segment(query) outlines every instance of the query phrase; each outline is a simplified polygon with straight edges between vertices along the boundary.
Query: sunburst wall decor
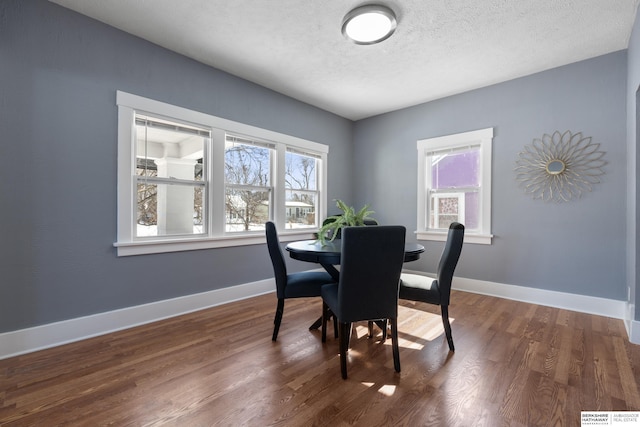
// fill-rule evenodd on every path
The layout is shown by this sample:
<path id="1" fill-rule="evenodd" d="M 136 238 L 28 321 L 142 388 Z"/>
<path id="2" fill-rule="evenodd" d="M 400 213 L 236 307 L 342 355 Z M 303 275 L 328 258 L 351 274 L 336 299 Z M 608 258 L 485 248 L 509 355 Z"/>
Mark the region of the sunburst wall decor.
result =
<path id="1" fill-rule="evenodd" d="M 607 162 L 603 159 L 605 152 L 599 151 L 600 144 L 592 142 L 592 138 L 583 136 L 581 132 L 573 134 L 569 131 L 562 133 L 555 131 L 552 135 L 544 134 L 541 139 L 534 139 L 532 144 L 525 146 L 516 163 L 516 180 L 519 181 L 525 192 L 534 198 L 546 201 L 566 202 L 581 197 L 583 193 L 591 191 L 593 185 L 600 182 L 600 176 L 604 174 L 603 167 Z"/>

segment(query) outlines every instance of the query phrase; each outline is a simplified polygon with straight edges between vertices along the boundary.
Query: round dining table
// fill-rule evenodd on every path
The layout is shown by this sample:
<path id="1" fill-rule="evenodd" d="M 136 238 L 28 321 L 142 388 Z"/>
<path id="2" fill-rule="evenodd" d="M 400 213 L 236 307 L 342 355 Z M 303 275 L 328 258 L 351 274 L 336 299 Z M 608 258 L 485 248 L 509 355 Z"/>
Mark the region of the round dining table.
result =
<path id="1" fill-rule="evenodd" d="M 311 240 L 295 241 L 287 244 L 286 249 L 290 254 L 291 258 L 303 261 L 317 263 L 323 266 L 332 276 L 335 280 L 339 280 L 339 272 L 334 266 L 340 264 L 341 252 L 341 239 L 336 239 L 332 241 L 327 241 L 323 243 L 318 240 Z M 406 243 L 405 247 L 404 262 L 416 261 L 425 250 L 423 245 L 416 243 Z"/>

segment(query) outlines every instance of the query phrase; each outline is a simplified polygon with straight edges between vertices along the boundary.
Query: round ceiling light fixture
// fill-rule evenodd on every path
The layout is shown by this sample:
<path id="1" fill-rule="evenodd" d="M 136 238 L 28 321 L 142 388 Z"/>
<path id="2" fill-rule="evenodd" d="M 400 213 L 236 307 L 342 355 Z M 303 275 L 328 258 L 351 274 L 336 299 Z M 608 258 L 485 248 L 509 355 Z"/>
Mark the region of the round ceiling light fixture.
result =
<path id="1" fill-rule="evenodd" d="M 349 12 L 345 17 L 343 21 L 342 30 L 343 35 L 357 44 L 363 44 L 365 45 L 378 43 L 384 41 L 392 35 L 396 28 L 397 23 L 395 13 L 389 8 L 382 5 L 365 5 L 356 8 Z"/>

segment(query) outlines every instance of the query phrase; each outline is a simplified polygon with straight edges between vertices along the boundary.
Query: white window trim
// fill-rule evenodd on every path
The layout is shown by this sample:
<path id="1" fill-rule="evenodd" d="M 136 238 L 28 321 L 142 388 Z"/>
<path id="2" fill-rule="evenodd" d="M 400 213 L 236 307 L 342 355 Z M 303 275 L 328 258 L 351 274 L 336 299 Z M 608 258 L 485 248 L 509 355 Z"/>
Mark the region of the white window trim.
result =
<path id="1" fill-rule="evenodd" d="M 440 149 L 462 147 L 466 145 L 480 145 L 481 165 L 480 175 L 481 179 L 481 195 L 482 207 L 479 220 L 480 228 L 479 232 L 471 232 L 465 229 L 465 243 L 492 244 L 491 223 L 491 170 L 493 127 L 479 130 L 432 138 L 417 141 L 418 159 L 417 212 L 417 229 L 416 234 L 418 240 L 447 241 L 447 231 L 436 231 L 428 229 L 428 203 L 427 190 L 429 183 L 426 160 L 428 152 Z"/>
<path id="2" fill-rule="evenodd" d="M 284 153 L 288 146 L 317 155 L 322 162 L 322 168 L 318 172 L 319 195 L 316 211 L 320 217 L 326 216 L 327 208 L 326 195 L 328 146 L 318 143 L 214 116 L 120 91 L 116 91 L 116 100 L 118 111 L 118 135 L 117 240 L 114 244 L 118 256 L 126 256 L 214 248 L 261 244 L 265 242 L 264 232 L 246 233 L 225 233 L 223 221 L 218 219 L 224 218 L 224 203 L 214 202 L 224 200 L 224 158 L 225 132 L 247 135 L 275 142 L 277 155 L 282 157 L 280 164 L 284 165 Z M 134 219 L 135 194 L 132 177 L 135 173 L 134 115 L 137 111 L 193 123 L 212 129 L 212 141 L 209 172 L 209 229 L 207 235 L 168 237 L 149 239 L 134 239 Z M 289 241 L 312 237 L 316 229 L 291 230 L 285 229 L 284 186 L 281 191 L 277 191 L 274 200 L 273 219 L 279 230 L 279 236 L 282 241 Z M 284 182 L 284 168 L 275 171 L 275 179 L 277 183 Z"/>

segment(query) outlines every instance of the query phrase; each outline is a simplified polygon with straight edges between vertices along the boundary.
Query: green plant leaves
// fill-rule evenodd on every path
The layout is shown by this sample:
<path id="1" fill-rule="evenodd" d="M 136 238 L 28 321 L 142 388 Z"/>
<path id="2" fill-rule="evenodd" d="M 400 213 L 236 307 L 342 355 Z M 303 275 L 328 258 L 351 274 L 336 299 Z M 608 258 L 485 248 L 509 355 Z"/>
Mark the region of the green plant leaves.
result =
<path id="1" fill-rule="evenodd" d="M 327 240 L 332 241 L 336 238 L 342 228 L 346 226 L 364 226 L 366 220 L 377 221 L 369 215 L 375 213 L 368 204 L 364 205 L 357 213 L 354 208 L 345 204 L 342 200 L 336 199 L 336 205 L 343 213 L 340 215 L 335 215 L 327 217 L 322 226 L 318 232 L 318 239 L 321 243 L 325 243 Z"/>

